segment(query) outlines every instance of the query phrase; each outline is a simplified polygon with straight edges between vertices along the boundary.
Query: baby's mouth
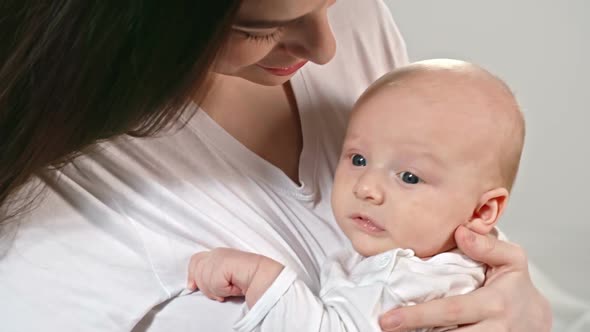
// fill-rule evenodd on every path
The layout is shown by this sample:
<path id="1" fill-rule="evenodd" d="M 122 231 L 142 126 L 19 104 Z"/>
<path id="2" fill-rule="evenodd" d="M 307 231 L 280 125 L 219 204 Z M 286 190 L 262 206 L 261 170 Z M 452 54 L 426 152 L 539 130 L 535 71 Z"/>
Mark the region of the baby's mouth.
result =
<path id="1" fill-rule="evenodd" d="M 373 221 L 372 219 L 367 216 L 359 214 L 354 214 L 350 217 L 355 223 L 355 224 L 363 230 L 369 233 L 377 233 L 385 231 L 385 229 L 384 229 L 374 222 Z"/>

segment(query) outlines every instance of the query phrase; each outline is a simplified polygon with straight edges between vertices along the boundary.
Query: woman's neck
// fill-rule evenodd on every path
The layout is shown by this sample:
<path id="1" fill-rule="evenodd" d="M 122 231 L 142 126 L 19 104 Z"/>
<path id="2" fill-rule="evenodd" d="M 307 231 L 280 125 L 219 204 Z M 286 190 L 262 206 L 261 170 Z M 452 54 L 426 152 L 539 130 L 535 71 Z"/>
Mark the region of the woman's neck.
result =
<path id="1" fill-rule="evenodd" d="M 236 77 L 214 74 L 209 92 L 200 104 L 201 109 L 205 112 L 226 131 L 250 150 L 279 168 L 294 181 L 298 182 L 299 157 L 302 149 L 302 135 L 298 110 L 289 82 L 282 86 L 264 86 Z"/>

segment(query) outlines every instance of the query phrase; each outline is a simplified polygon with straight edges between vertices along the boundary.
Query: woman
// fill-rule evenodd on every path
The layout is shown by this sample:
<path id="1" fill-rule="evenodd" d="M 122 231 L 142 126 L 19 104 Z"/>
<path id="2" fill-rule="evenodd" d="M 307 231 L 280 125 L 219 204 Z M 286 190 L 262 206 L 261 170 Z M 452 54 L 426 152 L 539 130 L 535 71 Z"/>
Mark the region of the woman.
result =
<path id="1" fill-rule="evenodd" d="M 404 44 L 384 5 L 376 0 L 242 0 L 200 5 L 195 1 L 159 7 L 147 2 L 117 4 L 55 1 L 45 5 L 9 1 L 2 31 L 17 31 L 16 36 L 4 36 L 0 80 L 1 176 L 1 195 L 10 243 L 0 263 L 1 322 L 9 330 L 127 330 L 228 331 L 242 310 L 240 301 L 219 304 L 199 294 L 185 294 L 186 265 L 192 252 L 225 245 L 264 254 L 292 267 L 314 289 L 318 289 L 318 269 L 325 256 L 348 244 L 336 226 L 329 210 L 329 192 L 349 109 L 360 93 L 381 74 L 407 62 Z M 492 266 L 485 286 L 472 294 L 387 312 L 380 322 L 385 331 L 400 331 L 406 328 L 467 324 L 462 331 L 550 331 L 549 306 L 531 283 L 523 250 L 500 240 L 478 237 L 462 228 L 456 234 L 458 244 L 467 254 Z M 31 207 L 22 208 L 23 197 L 31 196 L 40 180 L 47 190 Z M 154 138 L 139 139 L 117 134 L 152 132 L 170 124 Z M 22 186 L 32 173 L 38 176 L 28 185 Z M 110 139 L 88 149 L 97 139 Z M 66 164 L 55 171 L 47 165 Z M 76 157 L 72 154 L 84 149 L 85 153 Z M 181 110 L 190 117 L 178 118 Z"/>

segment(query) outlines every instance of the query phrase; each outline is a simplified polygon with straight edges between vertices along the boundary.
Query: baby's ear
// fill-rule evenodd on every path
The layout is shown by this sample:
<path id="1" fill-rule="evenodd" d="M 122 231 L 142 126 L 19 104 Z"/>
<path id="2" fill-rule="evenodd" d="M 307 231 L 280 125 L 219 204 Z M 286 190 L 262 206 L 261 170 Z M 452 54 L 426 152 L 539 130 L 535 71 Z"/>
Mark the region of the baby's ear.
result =
<path id="1" fill-rule="evenodd" d="M 508 190 L 504 188 L 497 188 L 486 192 L 481 196 L 475 209 L 470 219 L 465 226 L 470 229 L 480 234 L 487 234 L 493 229 L 504 210 L 509 196 Z"/>

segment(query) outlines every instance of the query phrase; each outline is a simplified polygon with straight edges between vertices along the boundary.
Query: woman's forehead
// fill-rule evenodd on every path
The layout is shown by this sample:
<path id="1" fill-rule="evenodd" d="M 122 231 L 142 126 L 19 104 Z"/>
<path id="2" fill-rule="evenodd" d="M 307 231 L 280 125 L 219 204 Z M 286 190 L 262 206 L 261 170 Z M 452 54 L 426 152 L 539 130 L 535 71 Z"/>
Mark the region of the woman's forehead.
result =
<path id="1" fill-rule="evenodd" d="M 243 0 L 238 13 L 236 24 L 243 25 L 252 25 L 252 23 L 286 23 L 306 15 L 322 7 L 326 2 L 326 0 Z"/>

